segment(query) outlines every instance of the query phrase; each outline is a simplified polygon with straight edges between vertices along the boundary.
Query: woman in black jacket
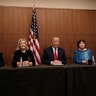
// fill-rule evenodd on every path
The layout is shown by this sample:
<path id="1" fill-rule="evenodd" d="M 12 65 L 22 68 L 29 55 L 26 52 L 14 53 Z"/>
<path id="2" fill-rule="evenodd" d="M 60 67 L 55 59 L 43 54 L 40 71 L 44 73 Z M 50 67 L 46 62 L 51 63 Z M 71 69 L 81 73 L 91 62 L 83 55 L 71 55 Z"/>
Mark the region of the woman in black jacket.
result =
<path id="1" fill-rule="evenodd" d="M 22 38 L 18 40 L 18 43 L 16 51 L 14 52 L 13 59 L 13 63 L 12 61 L 13 67 L 18 66 L 19 67 L 26 66 L 30 66 L 35 65 L 35 62 L 34 57 L 31 50 L 27 48 L 29 47 L 28 46 L 27 41 L 23 38 Z"/>

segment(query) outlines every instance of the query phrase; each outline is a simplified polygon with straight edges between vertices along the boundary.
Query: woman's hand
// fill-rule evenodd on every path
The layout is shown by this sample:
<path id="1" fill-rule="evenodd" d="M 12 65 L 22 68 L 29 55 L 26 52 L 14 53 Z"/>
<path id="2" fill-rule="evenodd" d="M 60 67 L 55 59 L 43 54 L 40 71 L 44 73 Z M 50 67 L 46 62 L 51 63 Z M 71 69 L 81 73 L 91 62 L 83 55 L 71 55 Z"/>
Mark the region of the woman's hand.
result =
<path id="1" fill-rule="evenodd" d="M 23 66 L 30 66 L 34 63 L 28 61 L 24 61 L 23 64 Z"/>
<path id="2" fill-rule="evenodd" d="M 23 61 L 23 66 L 29 66 L 29 61 Z"/>
<path id="3" fill-rule="evenodd" d="M 28 61 L 25 61 L 21 62 L 17 62 L 17 66 L 19 67 L 26 66 L 30 66 L 34 63 Z"/>
<path id="4" fill-rule="evenodd" d="M 22 67 L 23 63 L 21 62 L 17 62 L 17 66 L 20 67 Z"/>
<path id="5" fill-rule="evenodd" d="M 84 64 L 88 64 L 88 60 L 83 60 L 82 63 Z"/>

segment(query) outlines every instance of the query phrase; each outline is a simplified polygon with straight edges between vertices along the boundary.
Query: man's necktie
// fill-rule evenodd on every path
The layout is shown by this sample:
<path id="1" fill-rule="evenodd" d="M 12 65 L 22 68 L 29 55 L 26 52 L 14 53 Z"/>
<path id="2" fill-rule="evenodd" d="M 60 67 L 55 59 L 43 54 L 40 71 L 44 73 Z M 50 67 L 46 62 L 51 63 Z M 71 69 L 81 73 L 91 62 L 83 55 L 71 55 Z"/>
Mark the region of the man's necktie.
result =
<path id="1" fill-rule="evenodd" d="M 56 48 L 54 48 L 54 60 L 57 60 L 58 58 L 56 51 Z"/>

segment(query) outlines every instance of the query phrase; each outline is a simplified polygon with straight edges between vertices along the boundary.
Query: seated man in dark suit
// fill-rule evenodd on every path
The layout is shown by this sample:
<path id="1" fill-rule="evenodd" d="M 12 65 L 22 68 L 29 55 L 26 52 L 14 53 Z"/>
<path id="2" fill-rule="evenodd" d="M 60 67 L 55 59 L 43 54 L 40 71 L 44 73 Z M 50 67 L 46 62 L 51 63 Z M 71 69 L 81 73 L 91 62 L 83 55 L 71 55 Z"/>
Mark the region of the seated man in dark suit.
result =
<path id="1" fill-rule="evenodd" d="M 4 66 L 4 62 L 3 55 L 4 54 L 0 53 L 0 67 L 3 66 Z"/>
<path id="2" fill-rule="evenodd" d="M 66 58 L 64 49 L 60 48 L 59 45 L 60 40 L 59 37 L 53 37 L 52 42 L 52 46 L 49 47 L 45 49 L 44 48 L 44 52 L 42 58 L 42 62 L 43 64 L 52 65 L 57 65 L 66 64 Z"/>

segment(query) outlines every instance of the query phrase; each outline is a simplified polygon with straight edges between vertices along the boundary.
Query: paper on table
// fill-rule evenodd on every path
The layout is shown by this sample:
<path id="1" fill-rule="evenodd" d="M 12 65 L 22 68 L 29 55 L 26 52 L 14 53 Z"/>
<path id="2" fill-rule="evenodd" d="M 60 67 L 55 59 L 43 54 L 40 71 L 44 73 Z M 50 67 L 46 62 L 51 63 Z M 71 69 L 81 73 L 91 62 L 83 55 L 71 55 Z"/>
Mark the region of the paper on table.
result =
<path id="1" fill-rule="evenodd" d="M 63 64 L 52 64 L 55 65 L 65 65 Z"/>

